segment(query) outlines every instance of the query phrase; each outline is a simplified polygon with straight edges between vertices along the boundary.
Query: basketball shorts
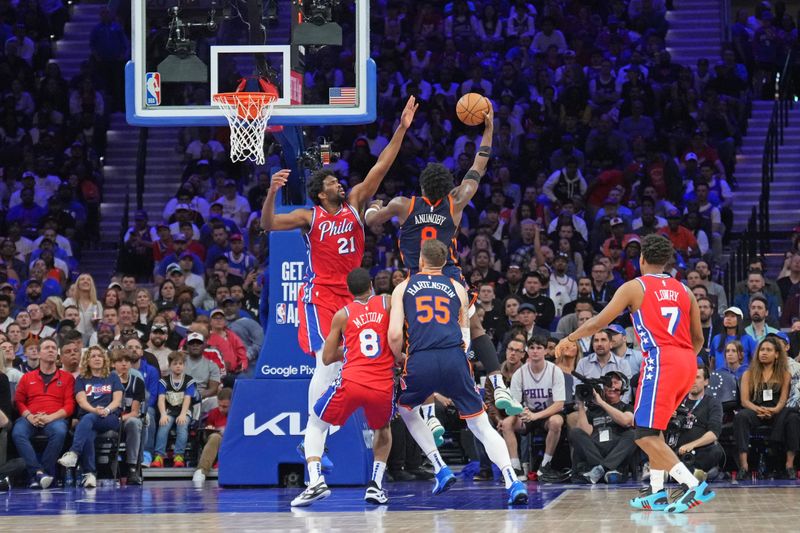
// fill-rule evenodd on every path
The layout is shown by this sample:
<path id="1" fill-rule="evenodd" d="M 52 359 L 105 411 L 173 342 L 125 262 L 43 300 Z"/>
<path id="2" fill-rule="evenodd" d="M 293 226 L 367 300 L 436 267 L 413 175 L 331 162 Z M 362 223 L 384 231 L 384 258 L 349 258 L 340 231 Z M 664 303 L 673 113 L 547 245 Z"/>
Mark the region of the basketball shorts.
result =
<path id="1" fill-rule="evenodd" d="M 390 380 L 386 390 L 379 390 L 363 386 L 355 381 L 343 379 L 339 382 L 335 383 L 319 398 L 314 407 L 315 413 L 324 421 L 332 425 L 339 426 L 343 425 L 356 409 L 363 408 L 370 429 L 376 430 L 384 427 L 390 422 L 394 414 L 394 384 Z"/>
<path id="2" fill-rule="evenodd" d="M 398 405 L 411 409 L 421 404 L 433 393 L 437 392 L 451 399 L 462 419 L 472 418 L 484 412 L 484 405 L 478 387 L 475 383 L 471 368 L 465 353 L 459 346 L 444 349 L 419 351 L 409 354 L 400 386 L 401 391 L 398 397 Z"/>
<path id="3" fill-rule="evenodd" d="M 299 290 L 298 305 L 298 340 L 300 348 L 306 353 L 313 356 L 317 351 L 321 350 L 329 333 L 333 315 L 352 301 L 352 297 L 347 293 L 343 294 L 324 286 L 315 286 L 311 295 L 306 296 L 306 285 Z"/>
<path id="4" fill-rule="evenodd" d="M 665 431 L 673 414 L 689 392 L 695 380 L 697 369 L 696 355 L 692 351 L 670 347 L 654 350 L 644 357 L 634 409 L 635 425 L 639 427 Z"/>

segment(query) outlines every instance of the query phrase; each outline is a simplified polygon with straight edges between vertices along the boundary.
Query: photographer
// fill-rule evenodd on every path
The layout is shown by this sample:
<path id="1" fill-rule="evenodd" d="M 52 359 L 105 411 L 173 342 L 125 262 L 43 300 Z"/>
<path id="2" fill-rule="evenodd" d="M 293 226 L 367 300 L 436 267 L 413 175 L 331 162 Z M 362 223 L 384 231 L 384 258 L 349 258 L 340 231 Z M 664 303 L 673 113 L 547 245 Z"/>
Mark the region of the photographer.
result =
<path id="1" fill-rule="evenodd" d="M 721 402 L 710 394 L 705 393 L 709 383 L 709 369 L 704 365 L 698 365 L 695 381 L 687 397 L 678 408 L 670 423 L 668 430 L 668 442 L 687 466 L 707 472 L 719 467 L 724 456 L 724 452 L 718 441 L 722 428 L 723 410 Z"/>
<path id="2" fill-rule="evenodd" d="M 576 400 L 577 425 L 569 431 L 569 439 L 572 449 L 572 460 L 575 472 L 572 477 L 574 482 L 588 482 L 595 484 L 603 478 L 607 484 L 621 483 L 625 477 L 620 471 L 636 449 L 633 430 L 634 420 L 632 407 L 620 399 L 628 387 L 628 378 L 622 372 L 612 371 L 606 375 L 607 385 L 603 386 L 601 395 L 595 388 L 591 389 L 593 401 Z M 578 390 L 579 395 L 582 387 L 591 387 L 583 383 Z"/>

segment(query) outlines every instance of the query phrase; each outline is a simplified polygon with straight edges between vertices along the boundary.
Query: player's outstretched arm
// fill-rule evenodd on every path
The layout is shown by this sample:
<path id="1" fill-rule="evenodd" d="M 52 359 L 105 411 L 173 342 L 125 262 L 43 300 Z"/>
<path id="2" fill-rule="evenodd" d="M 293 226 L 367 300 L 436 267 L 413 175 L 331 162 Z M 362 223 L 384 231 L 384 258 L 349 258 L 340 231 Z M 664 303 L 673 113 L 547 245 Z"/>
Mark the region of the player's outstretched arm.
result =
<path id="1" fill-rule="evenodd" d="M 487 98 L 489 105 L 489 112 L 485 114 L 484 129 L 480 147 L 476 153 L 473 165 L 464 177 L 460 185 L 453 189 L 452 194 L 457 208 L 463 209 L 471 200 L 477 191 L 481 179 L 485 175 L 491 153 L 493 136 L 494 114 L 493 107 L 491 101 Z"/>
<path id="2" fill-rule="evenodd" d="M 362 215 L 370 198 L 375 195 L 382 181 L 394 162 L 398 154 L 407 130 L 413 121 L 414 115 L 418 107 L 414 96 L 410 96 L 400 118 L 400 123 L 388 145 L 382 151 L 375 164 L 370 170 L 363 181 L 352 189 L 348 197 L 348 202 Z"/>
<path id="3" fill-rule="evenodd" d="M 388 338 L 389 344 L 396 361 L 401 361 L 403 357 L 402 350 L 403 336 L 403 332 L 405 317 L 402 299 L 408 282 L 404 279 L 394 290 L 391 297 L 391 304 L 390 319 L 388 333 Z"/>
<path id="4" fill-rule="evenodd" d="M 339 347 L 342 337 L 342 333 L 346 324 L 347 316 L 344 309 L 340 309 L 333 317 L 329 334 L 326 339 L 323 347 L 322 360 L 325 365 L 329 365 L 334 362 L 339 361 L 343 359 L 343 354 Z"/>
<path id="5" fill-rule="evenodd" d="M 305 231 L 310 228 L 311 220 L 311 211 L 307 209 L 298 209 L 286 214 L 280 214 L 276 215 L 274 212 L 276 199 L 279 191 L 287 182 L 291 170 L 283 169 L 277 172 L 272 176 L 270 187 L 262 207 L 261 218 L 261 227 L 265 232 L 298 229 Z"/>
<path id="6" fill-rule="evenodd" d="M 368 226 L 374 224 L 382 224 L 395 217 L 397 217 L 400 223 L 404 223 L 408 213 L 411 199 L 401 196 L 399 197 L 394 197 L 387 205 L 383 206 L 381 201 L 376 201 L 372 203 L 370 207 L 366 212 L 364 216 L 365 224 Z"/>
<path id="7" fill-rule="evenodd" d="M 575 344 L 579 339 L 590 336 L 607 327 L 613 320 L 627 309 L 637 304 L 643 293 L 642 285 L 637 280 L 631 280 L 622 285 L 615 293 L 611 300 L 602 311 L 588 320 L 574 331 L 560 341 L 556 347 L 556 354 L 558 357 L 567 344 Z"/>

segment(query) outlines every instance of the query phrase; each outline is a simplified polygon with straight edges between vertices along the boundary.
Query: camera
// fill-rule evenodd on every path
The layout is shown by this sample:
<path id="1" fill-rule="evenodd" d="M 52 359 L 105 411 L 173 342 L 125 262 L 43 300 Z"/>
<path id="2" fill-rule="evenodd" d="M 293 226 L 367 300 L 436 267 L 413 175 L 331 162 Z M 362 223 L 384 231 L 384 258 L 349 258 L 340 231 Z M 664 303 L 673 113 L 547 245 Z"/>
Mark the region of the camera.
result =
<path id="1" fill-rule="evenodd" d="M 575 386 L 575 399 L 587 403 L 593 402 L 595 390 L 598 394 L 602 394 L 604 386 L 610 385 L 610 379 L 606 379 L 606 376 L 599 378 L 588 378 L 581 374 L 573 370 L 572 374 L 583 382 Z"/>
<path id="2" fill-rule="evenodd" d="M 342 155 L 338 152 L 333 152 L 331 143 L 321 136 L 317 139 L 317 143 L 313 144 L 300 154 L 299 161 L 304 167 L 310 170 L 317 170 L 324 166 L 337 161 Z"/>

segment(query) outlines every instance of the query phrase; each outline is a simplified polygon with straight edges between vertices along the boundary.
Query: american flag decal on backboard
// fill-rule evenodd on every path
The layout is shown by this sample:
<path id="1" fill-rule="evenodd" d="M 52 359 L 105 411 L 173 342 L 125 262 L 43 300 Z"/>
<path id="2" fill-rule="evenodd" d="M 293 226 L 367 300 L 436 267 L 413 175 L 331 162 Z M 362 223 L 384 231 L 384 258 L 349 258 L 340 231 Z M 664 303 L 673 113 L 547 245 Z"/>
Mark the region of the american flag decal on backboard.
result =
<path id="1" fill-rule="evenodd" d="M 329 105 L 356 105 L 356 89 L 353 87 L 333 87 L 329 89 Z"/>

